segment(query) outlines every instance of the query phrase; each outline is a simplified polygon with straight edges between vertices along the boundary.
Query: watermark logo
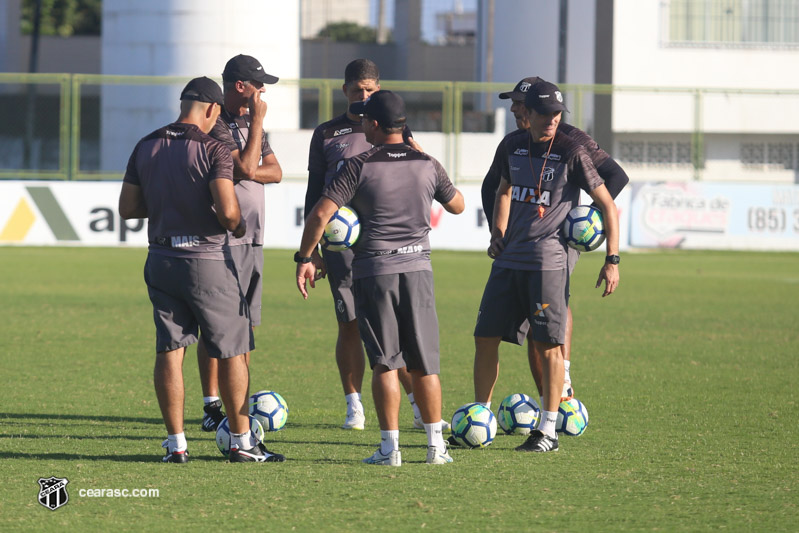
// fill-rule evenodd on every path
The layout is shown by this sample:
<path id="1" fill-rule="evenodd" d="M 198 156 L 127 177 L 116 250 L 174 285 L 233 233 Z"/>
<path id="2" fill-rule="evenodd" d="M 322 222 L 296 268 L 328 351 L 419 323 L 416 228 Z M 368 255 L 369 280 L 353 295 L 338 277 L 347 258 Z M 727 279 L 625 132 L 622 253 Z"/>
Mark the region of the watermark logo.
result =
<path id="1" fill-rule="evenodd" d="M 66 478 L 61 478 L 51 477 L 49 478 L 39 478 L 38 482 L 40 486 L 40 490 L 38 496 L 39 503 L 53 511 L 64 505 L 70 500 L 67 492 L 66 487 L 69 482 Z"/>

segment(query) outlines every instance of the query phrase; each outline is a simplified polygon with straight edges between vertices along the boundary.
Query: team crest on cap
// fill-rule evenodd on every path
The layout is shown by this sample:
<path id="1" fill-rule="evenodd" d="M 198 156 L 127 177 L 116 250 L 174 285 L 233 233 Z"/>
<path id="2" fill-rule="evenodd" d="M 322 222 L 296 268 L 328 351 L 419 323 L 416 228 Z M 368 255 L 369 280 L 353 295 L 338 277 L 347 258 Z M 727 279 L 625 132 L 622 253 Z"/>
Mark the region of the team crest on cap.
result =
<path id="1" fill-rule="evenodd" d="M 527 82 L 522 82 L 519 87 L 519 91 L 526 93 L 531 86 L 531 83 Z"/>
<path id="2" fill-rule="evenodd" d="M 557 100 L 561 103 L 563 102 L 563 98 L 561 92 L 559 91 L 555 91 L 555 95 Z"/>

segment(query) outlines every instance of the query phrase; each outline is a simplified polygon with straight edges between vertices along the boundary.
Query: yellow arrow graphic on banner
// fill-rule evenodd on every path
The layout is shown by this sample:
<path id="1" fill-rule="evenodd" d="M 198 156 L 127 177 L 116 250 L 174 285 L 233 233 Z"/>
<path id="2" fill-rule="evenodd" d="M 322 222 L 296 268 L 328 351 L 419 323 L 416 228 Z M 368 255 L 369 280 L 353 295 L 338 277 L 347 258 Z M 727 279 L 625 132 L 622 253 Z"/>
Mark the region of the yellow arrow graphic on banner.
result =
<path id="1" fill-rule="evenodd" d="M 21 198 L 8 221 L 0 236 L 0 241 L 14 241 L 18 242 L 23 240 L 35 222 L 35 214 L 28 203 L 25 198 Z"/>

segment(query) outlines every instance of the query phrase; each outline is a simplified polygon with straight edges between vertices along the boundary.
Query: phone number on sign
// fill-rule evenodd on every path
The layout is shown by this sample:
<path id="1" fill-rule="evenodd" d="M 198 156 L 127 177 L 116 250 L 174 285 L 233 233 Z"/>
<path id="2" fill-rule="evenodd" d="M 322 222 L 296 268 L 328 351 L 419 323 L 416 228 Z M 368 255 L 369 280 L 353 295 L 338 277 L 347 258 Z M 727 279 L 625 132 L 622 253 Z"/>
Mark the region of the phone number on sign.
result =
<path id="1" fill-rule="evenodd" d="M 748 227 L 750 231 L 761 232 L 781 233 L 788 229 L 792 229 L 794 233 L 799 233 L 799 208 L 791 210 L 780 208 L 753 207 L 748 209 Z"/>

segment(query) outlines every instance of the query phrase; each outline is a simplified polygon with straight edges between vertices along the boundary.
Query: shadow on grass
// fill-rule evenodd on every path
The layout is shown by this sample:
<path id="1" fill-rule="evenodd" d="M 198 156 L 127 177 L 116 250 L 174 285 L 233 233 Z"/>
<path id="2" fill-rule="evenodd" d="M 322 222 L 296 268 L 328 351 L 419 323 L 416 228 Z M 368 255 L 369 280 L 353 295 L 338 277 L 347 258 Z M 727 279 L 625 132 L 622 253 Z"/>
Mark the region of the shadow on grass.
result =
<path id="1" fill-rule="evenodd" d="M 101 455 L 58 453 L 16 452 L 0 452 L 0 459 L 35 460 L 35 461 L 50 460 L 77 461 L 75 460 L 125 462 L 162 463 L 162 459 L 163 455 L 153 454 L 119 455 Z M 216 463 L 225 462 L 228 460 L 219 454 L 194 455 L 190 453 L 190 463 L 197 462 L 211 462 Z"/>
<path id="2" fill-rule="evenodd" d="M 0 439 L 35 439 L 52 440 L 56 439 L 71 440 L 130 440 L 154 440 L 154 436 L 114 435 L 73 435 L 69 434 L 63 435 L 52 434 L 48 435 L 32 434 L 6 434 L 0 434 Z"/>
<path id="3" fill-rule="evenodd" d="M 0 420 L 5 419 L 18 419 L 73 420 L 84 420 L 102 422 L 135 422 L 147 424 L 154 424 L 163 425 L 163 420 L 160 418 L 128 417 L 103 415 L 93 415 L 41 413 L 8 413 L 0 412 Z M 187 423 L 195 423 L 194 419 L 184 421 Z M 200 424 L 200 419 L 196 419 L 196 423 Z"/>

